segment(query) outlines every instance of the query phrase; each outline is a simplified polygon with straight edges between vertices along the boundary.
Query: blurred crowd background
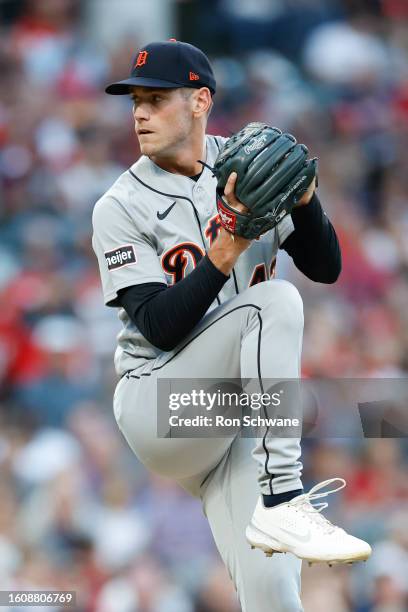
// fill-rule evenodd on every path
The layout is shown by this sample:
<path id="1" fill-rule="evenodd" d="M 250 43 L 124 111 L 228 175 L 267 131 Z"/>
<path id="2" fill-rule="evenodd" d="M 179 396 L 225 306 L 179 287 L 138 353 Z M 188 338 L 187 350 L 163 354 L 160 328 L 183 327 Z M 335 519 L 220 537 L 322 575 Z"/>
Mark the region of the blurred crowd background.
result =
<path id="1" fill-rule="evenodd" d="M 78 612 L 237 612 L 236 597 L 216 551 L 199 503 L 166 481 L 147 474 L 122 440 L 113 417 L 111 399 L 116 381 L 112 360 L 119 324 L 116 310 L 104 307 L 95 257 L 91 247 L 91 211 L 96 200 L 140 154 L 133 133 L 130 100 L 104 95 L 104 85 L 127 74 L 134 51 L 146 42 L 174 37 L 201 46 L 212 59 L 219 84 L 208 132 L 227 135 L 252 120 L 263 120 L 295 134 L 320 159 L 320 197 L 337 230 L 342 247 L 343 269 L 339 281 L 333 286 L 318 285 L 301 276 L 284 253 L 278 257 L 277 276 L 295 282 L 305 301 L 304 376 L 405 378 L 408 366 L 408 3 L 404 0 L 115 0 L 1 0 L 0 7 L 0 589 L 76 589 Z M 372 543 L 375 552 L 370 562 L 349 568 L 305 567 L 303 571 L 303 599 L 306 612 L 402 612 L 408 609 L 408 447 L 403 438 L 368 440 L 306 440 L 304 447 L 304 487 L 337 475 L 347 478 L 348 487 L 332 499 L 326 515 Z"/>

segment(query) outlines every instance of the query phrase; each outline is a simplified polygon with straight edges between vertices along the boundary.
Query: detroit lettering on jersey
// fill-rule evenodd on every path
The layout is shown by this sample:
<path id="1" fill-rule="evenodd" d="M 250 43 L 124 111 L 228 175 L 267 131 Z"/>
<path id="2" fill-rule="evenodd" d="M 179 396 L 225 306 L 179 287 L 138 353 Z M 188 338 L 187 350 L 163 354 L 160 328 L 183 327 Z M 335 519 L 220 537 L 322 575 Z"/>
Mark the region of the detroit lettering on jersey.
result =
<path id="1" fill-rule="evenodd" d="M 124 245 L 113 250 L 105 252 L 105 257 L 107 261 L 109 271 L 110 270 L 118 269 L 123 266 L 134 264 L 137 262 L 135 251 L 133 245 Z"/>

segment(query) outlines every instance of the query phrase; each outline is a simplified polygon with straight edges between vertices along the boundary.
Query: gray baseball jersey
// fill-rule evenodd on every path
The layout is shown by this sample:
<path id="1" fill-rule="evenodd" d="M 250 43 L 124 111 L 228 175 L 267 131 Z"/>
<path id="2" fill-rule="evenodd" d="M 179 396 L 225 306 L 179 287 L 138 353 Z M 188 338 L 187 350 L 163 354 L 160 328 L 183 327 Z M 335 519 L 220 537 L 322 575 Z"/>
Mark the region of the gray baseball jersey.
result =
<path id="1" fill-rule="evenodd" d="M 303 320 L 302 300 L 296 289 L 284 281 L 262 282 L 271 278 L 278 247 L 295 228 L 289 215 L 274 229 L 253 242 L 239 258 L 232 273 L 206 315 L 191 333 L 185 347 L 173 354 L 160 351 L 146 341 L 122 307 L 118 313 L 124 327 L 119 334 L 115 360 L 117 374 L 124 375 L 116 386 L 113 403 L 115 418 L 130 447 L 146 467 L 177 482 L 193 495 L 200 497 L 218 548 L 236 587 L 243 612 L 283 612 L 287 610 L 302 610 L 300 599 L 300 560 L 291 555 L 280 555 L 270 561 L 259 551 L 251 551 L 245 537 L 245 527 L 249 521 L 259 493 L 279 493 L 301 489 L 300 441 L 297 437 L 286 438 L 270 437 L 253 440 L 242 437 L 157 437 L 157 385 L 160 378 L 216 379 L 220 377 L 252 381 L 257 390 L 261 371 L 265 381 L 275 378 L 290 379 L 299 377 Z M 106 305 L 118 306 L 118 291 L 122 288 L 147 282 L 176 283 L 192 271 L 217 237 L 220 227 L 216 203 L 216 181 L 207 167 L 197 180 L 164 171 L 145 157 L 141 157 L 96 204 L 93 216 L 93 247 L 98 258 Z M 207 136 L 206 164 L 213 165 L 223 138 Z M 293 406 L 300 406 L 300 402 L 292 401 Z M 255 461 L 250 460 L 251 449 Z"/>
<path id="2" fill-rule="evenodd" d="M 119 290 L 129 286 L 151 282 L 159 282 L 172 285 L 190 273 L 209 249 L 220 229 L 216 200 L 216 180 L 209 169 L 205 167 L 198 181 L 193 181 L 188 177 L 168 172 L 155 165 L 149 158 L 143 156 L 120 177 L 113 185 L 96 203 L 93 213 L 93 232 L 92 245 L 98 259 L 105 303 L 110 306 L 119 306 L 117 299 Z M 268 279 L 272 276 L 278 247 L 294 229 L 291 217 L 287 216 L 276 227 L 257 240 L 239 258 L 230 277 L 209 310 L 231 298 L 253 285 Z M 143 361 L 157 356 L 161 352 L 144 338 L 122 307 L 117 314 L 124 327 L 118 336 L 118 345 L 115 355 L 115 367 L 118 376 L 141 365 Z M 206 136 L 207 154 L 206 163 L 212 166 L 225 139 L 221 137 Z"/>

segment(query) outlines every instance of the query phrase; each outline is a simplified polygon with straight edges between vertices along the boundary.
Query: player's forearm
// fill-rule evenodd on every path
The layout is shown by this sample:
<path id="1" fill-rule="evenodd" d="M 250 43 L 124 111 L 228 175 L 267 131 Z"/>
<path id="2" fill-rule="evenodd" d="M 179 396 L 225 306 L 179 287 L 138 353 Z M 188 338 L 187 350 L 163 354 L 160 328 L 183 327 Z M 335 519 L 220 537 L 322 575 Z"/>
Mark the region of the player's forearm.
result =
<path id="1" fill-rule="evenodd" d="M 338 278 L 341 271 L 341 252 L 336 233 L 333 226 L 324 212 L 316 194 L 309 205 L 292 210 L 292 219 L 296 230 L 289 236 L 281 246 L 292 257 L 297 268 L 313 281 L 324 283 L 334 283 Z"/>
<path id="2" fill-rule="evenodd" d="M 167 287 L 163 284 L 153 283 L 129 287 L 119 291 L 120 303 L 137 326 L 142 335 L 152 344 L 163 351 L 169 351 L 176 347 L 192 330 L 206 313 L 227 280 L 227 276 L 220 273 L 207 258 L 204 258 L 191 273 L 172 287 Z"/>
<path id="3" fill-rule="evenodd" d="M 250 246 L 251 241 L 245 239 L 238 236 L 233 236 L 225 230 L 222 229 L 217 239 L 213 244 L 208 252 L 208 256 L 212 263 L 219 271 L 228 276 L 230 273 L 240 255 Z"/>

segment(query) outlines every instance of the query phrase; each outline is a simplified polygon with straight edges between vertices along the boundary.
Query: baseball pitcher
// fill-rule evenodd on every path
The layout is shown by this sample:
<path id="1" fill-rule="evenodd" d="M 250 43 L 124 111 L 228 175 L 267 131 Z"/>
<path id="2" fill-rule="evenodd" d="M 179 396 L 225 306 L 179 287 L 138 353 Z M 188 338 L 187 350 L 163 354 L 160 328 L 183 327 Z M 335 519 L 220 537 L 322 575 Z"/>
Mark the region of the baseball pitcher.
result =
<path id="1" fill-rule="evenodd" d="M 239 379 L 253 382 L 262 390 L 265 379 L 299 379 L 303 328 L 303 305 L 298 291 L 291 283 L 273 278 L 277 249 L 285 249 L 299 270 L 315 282 L 334 283 L 340 274 L 341 256 L 335 231 L 316 196 L 316 160 L 308 157 L 308 150 L 291 135 L 261 123 L 250 123 L 229 139 L 205 134 L 217 86 L 207 56 L 194 46 L 173 40 L 146 45 L 133 58 L 130 77 L 106 87 L 107 94 L 131 96 L 135 130 L 142 155 L 96 203 L 93 214 L 93 247 L 98 260 L 105 305 L 116 308 L 122 324 L 114 361 L 119 380 L 114 395 L 114 413 L 118 426 L 135 454 L 147 468 L 174 480 L 193 495 L 200 498 L 218 548 L 233 580 L 244 612 L 293 612 L 302 610 L 300 598 L 300 561 L 342 563 L 368 559 L 371 547 L 328 521 L 320 512 L 328 503 L 311 503 L 346 485 L 342 478 L 329 479 L 303 492 L 300 437 L 275 437 L 265 434 L 255 439 L 235 435 L 220 437 L 158 437 L 158 384 L 161 379 Z"/>

